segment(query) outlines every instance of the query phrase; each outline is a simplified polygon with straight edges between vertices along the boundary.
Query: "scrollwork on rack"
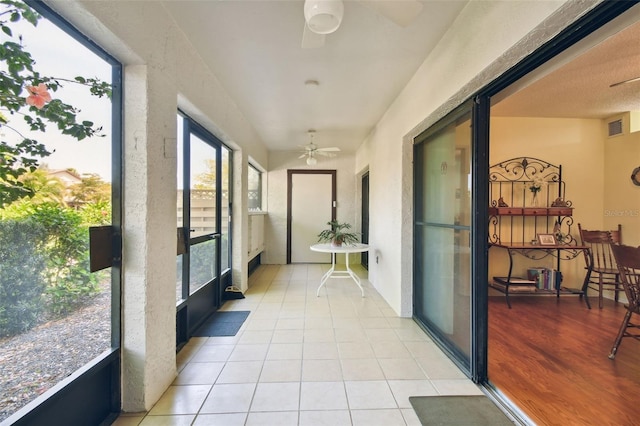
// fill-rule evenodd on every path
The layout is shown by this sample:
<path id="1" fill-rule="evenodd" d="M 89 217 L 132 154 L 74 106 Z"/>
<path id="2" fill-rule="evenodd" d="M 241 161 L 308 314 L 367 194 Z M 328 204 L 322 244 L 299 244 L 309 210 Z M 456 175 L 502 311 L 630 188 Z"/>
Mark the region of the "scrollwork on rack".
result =
<path id="1" fill-rule="evenodd" d="M 517 157 L 492 165 L 489 170 L 489 198 L 491 207 L 539 207 L 531 201 L 527 201 L 529 194 L 535 195 L 535 203 L 544 202 L 543 206 L 571 208 L 572 202 L 565 199 L 565 187 L 562 178 L 562 167 L 543 160 L 531 157 Z"/>
<path id="2" fill-rule="evenodd" d="M 491 167 L 489 179 L 492 181 L 504 181 L 508 182 L 525 181 L 531 181 L 536 178 L 541 178 L 549 182 L 559 182 L 561 179 L 559 167 L 542 160 L 530 157 L 518 157 L 498 163 Z"/>
<path id="3" fill-rule="evenodd" d="M 563 260 L 571 260 L 577 257 L 582 254 L 582 250 L 576 249 L 571 246 L 572 245 L 568 245 L 560 249 L 556 247 L 547 249 L 538 248 L 532 249 L 521 249 L 516 252 L 514 249 L 514 252 L 532 260 L 540 260 L 545 258 L 549 256 Z"/>

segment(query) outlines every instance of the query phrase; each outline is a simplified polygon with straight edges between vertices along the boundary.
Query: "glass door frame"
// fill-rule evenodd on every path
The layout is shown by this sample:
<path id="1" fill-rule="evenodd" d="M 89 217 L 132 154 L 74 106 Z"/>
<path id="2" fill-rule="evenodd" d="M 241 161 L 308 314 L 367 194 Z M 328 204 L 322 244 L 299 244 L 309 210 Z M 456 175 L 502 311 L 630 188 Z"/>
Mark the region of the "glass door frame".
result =
<path id="1" fill-rule="evenodd" d="M 6 419 L 14 425 L 50 424 L 52 418 L 61 424 L 99 423 L 108 425 L 119 416 L 122 404 L 121 383 L 122 376 L 121 357 L 121 313 L 122 271 L 121 264 L 122 242 L 122 175 L 123 151 L 122 147 L 123 135 L 123 68 L 121 63 L 89 38 L 83 34 L 50 7 L 41 1 L 25 0 L 28 5 L 112 66 L 111 79 L 112 86 L 111 105 L 111 178 L 112 228 L 111 303 L 111 331 L 110 344 L 111 348 L 81 367 L 52 388 Z"/>
<path id="2" fill-rule="evenodd" d="M 181 238 L 186 243 L 182 254 L 182 299 L 177 304 L 176 322 L 177 329 L 176 344 L 178 348 L 185 344 L 201 324 L 224 303 L 223 296 L 224 290 L 231 274 L 229 265 L 221 266 L 222 252 L 221 248 L 222 212 L 222 150 L 226 148 L 231 156 L 232 152 L 216 137 L 182 111 L 178 111 L 178 115 L 182 120 L 182 163 L 183 192 L 182 196 L 183 216 L 182 226 L 178 229 L 183 231 Z M 192 135 L 203 141 L 215 149 L 216 186 L 215 195 L 215 231 L 191 238 L 191 139 Z M 215 269 L 212 279 L 193 292 L 190 291 L 190 255 L 194 246 L 215 240 Z M 231 228 L 231 217 L 229 213 L 229 231 Z M 229 233 L 229 249 L 231 246 L 231 233 Z M 229 211 L 231 211 L 231 202 L 229 202 Z"/>
<path id="3" fill-rule="evenodd" d="M 484 384 L 490 391 L 494 389 L 489 381 L 487 369 L 488 361 L 488 290 L 487 286 L 488 266 L 488 184 L 489 148 L 490 104 L 491 98 L 515 82 L 637 4 L 637 0 L 627 2 L 601 2 L 585 15 L 569 25 L 556 36 L 479 91 L 428 129 L 423 134 L 444 125 L 462 108 L 472 102 L 472 206 L 473 210 L 471 254 L 472 258 L 471 313 L 471 355 L 469 369 L 461 365 L 461 360 L 447 343 L 427 329 L 441 348 L 474 382 Z M 499 400 L 503 400 L 500 394 L 492 392 Z"/>
<path id="4" fill-rule="evenodd" d="M 470 350 L 468 356 L 439 330 L 416 317 L 416 287 L 418 246 L 417 241 L 416 220 L 414 216 L 414 257 L 413 261 L 414 289 L 414 317 L 420 325 L 424 327 L 436 343 L 458 366 L 466 375 L 476 382 L 481 381 L 486 375 L 486 359 L 487 345 L 486 337 L 487 321 L 487 293 L 482 291 L 486 282 L 479 277 L 486 276 L 487 265 L 486 254 L 488 248 L 486 234 L 488 227 L 486 218 L 488 213 L 480 188 L 486 185 L 482 182 L 488 182 L 483 162 L 488 162 L 488 120 L 482 118 L 487 101 L 479 98 L 465 102 L 414 139 L 414 208 L 420 197 L 418 193 L 419 186 L 416 182 L 417 165 L 415 152 L 418 146 L 431 136 L 437 133 L 466 115 L 470 115 L 471 123 L 471 139 L 470 143 L 471 155 L 471 221 L 470 236 L 471 240 L 470 255 L 470 287 L 471 293 L 470 308 Z"/>

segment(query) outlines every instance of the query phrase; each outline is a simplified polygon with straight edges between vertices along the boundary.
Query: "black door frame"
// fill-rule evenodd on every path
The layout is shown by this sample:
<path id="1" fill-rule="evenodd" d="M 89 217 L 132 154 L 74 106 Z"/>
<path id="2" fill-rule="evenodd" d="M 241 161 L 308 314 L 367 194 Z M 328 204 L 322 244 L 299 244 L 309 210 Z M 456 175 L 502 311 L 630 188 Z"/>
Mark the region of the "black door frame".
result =
<path id="1" fill-rule="evenodd" d="M 482 383 L 493 389 L 489 382 L 488 373 L 488 286 L 486 286 L 486 278 L 488 274 L 488 245 L 487 241 L 488 229 L 488 175 L 485 171 L 489 169 L 489 155 L 490 99 L 520 79 L 636 5 L 639 1 L 631 1 L 603 1 L 582 17 L 559 33 L 556 37 L 544 44 L 516 65 L 478 92 L 474 99 L 474 123 L 472 133 L 473 140 L 477 144 L 474 151 L 474 162 L 477 166 L 473 176 L 473 192 L 480 203 L 475 203 L 476 211 L 476 233 L 473 239 L 477 249 L 472 252 L 476 264 L 472 267 L 475 276 L 485 277 L 485 282 L 475 281 L 472 290 L 475 311 L 472 315 L 475 323 L 473 344 L 474 352 L 472 379 L 477 383 Z M 496 397 L 508 404 L 499 393 Z"/>
<path id="2" fill-rule="evenodd" d="M 369 193 L 370 187 L 369 185 L 370 181 L 369 170 L 362 175 L 361 182 L 361 242 L 368 245 L 369 239 Z M 361 265 L 368 270 L 369 263 L 369 253 L 367 251 L 361 253 Z"/>
<path id="3" fill-rule="evenodd" d="M 490 105 L 491 98 L 509 86 L 626 11 L 640 2 L 634 1 L 603 1 L 586 14 L 536 50 L 502 75 L 480 90 L 470 98 L 473 102 L 472 113 L 472 204 L 474 211 L 472 226 L 472 334 L 470 368 L 467 372 L 473 381 L 484 385 L 492 391 L 487 375 L 488 355 L 488 289 L 486 283 L 488 272 L 488 201 L 488 189 L 489 143 Z M 460 366 L 461 360 L 457 358 L 459 354 L 440 339 L 436 339 L 436 343 Z M 459 106 L 422 133 L 430 132 L 446 123 L 459 111 Z M 508 406 L 509 404 L 499 393 L 494 396 Z M 461 106 L 470 101 L 466 100 Z"/>
<path id="4" fill-rule="evenodd" d="M 57 424 L 109 424 L 120 415 L 121 407 L 121 294 L 122 272 L 121 268 L 122 186 L 123 78 L 121 63 L 80 32 L 62 17 L 41 1 L 25 0 L 27 4 L 51 22 L 66 32 L 112 66 L 112 95 L 111 99 L 112 131 L 112 151 L 111 160 L 112 182 L 112 196 L 113 263 L 111 267 L 111 348 L 62 380 L 51 389 L 6 419 L 14 425 L 52 424 L 53 418 Z"/>
<path id="5" fill-rule="evenodd" d="M 182 230 L 186 249 L 183 254 L 182 271 L 182 300 L 176 307 L 176 345 L 179 350 L 192 336 L 199 326 L 213 313 L 222 306 L 224 289 L 222 273 L 221 256 L 221 241 L 220 234 L 222 217 L 221 213 L 222 205 L 222 151 L 224 144 L 215 136 L 182 111 L 178 111 L 179 116 L 183 118 L 183 197 L 182 201 L 183 209 L 183 225 Z M 216 149 L 216 204 L 215 232 L 206 235 L 189 238 L 191 201 L 190 196 L 190 143 L 191 133 Z M 215 240 L 216 250 L 215 264 L 217 269 L 213 278 L 193 293 L 189 293 L 190 271 L 189 266 L 191 247 L 211 240 Z"/>

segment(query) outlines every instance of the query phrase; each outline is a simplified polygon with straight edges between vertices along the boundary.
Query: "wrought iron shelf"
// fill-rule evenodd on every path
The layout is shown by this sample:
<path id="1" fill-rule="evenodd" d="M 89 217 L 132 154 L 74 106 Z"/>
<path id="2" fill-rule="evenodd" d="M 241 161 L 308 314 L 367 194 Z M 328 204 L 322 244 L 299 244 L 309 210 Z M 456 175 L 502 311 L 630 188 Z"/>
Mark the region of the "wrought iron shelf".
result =
<path id="1" fill-rule="evenodd" d="M 590 276 L 591 254 L 588 248 L 577 244 L 577 240 L 572 237 L 571 230 L 573 223 L 573 209 L 571 201 L 565 200 L 565 183 L 562 178 L 562 167 L 536 158 L 528 157 L 518 157 L 492 165 L 489 170 L 489 240 L 490 246 L 506 250 L 509 257 L 508 274 L 500 279 L 489 282 L 489 286 L 505 294 L 508 306 L 510 307 L 509 294 L 554 294 L 559 297 L 561 293 L 584 294 L 584 282 L 582 289 L 568 289 L 560 287 L 552 291 L 543 291 L 535 287 L 524 289 L 511 281 L 515 254 L 534 260 L 540 260 L 549 256 L 555 258 L 555 267 L 559 272 L 561 260 L 570 260 L 584 254 Z M 538 234 L 553 234 L 557 242 L 552 245 L 538 245 Z"/>
<path id="2" fill-rule="evenodd" d="M 573 212 L 573 208 L 569 207 L 489 207 L 489 216 L 572 216 Z"/>

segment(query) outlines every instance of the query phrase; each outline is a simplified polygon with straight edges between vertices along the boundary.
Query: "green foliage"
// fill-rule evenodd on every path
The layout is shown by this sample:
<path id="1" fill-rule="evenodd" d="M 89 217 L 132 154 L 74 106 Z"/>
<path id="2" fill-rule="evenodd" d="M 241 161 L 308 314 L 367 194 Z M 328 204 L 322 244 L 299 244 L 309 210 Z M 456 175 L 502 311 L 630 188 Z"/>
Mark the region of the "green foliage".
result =
<path id="1" fill-rule="evenodd" d="M 0 221 L 0 337 L 10 336 L 27 330 L 37 324 L 43 310 L 43 295 L 46 285 L 45 277 L 46 259 L 43 251 L 44 241 L 42 237 L 45 233 L 44 226 L 29 219 L 7 220 Z"/>
<path id="2" fill-rule="evenodd" d="M 80 207 L 79 211 L 78 211 L 81 217 L 83 225 L 88 226 L 110 225 L 112 222 L 112 216 L 111 214 L 112 210 L 110 201 L 96 201 L 84 205 Z"/>
<path id="3" fill-rule="evenodd" d="M 50 314 L 57 315 L 62 315 L 74 309 L 81 304 L 88 298 L 97 294 L 98 290 L 97 278 L 89 272 L 89 250 L 88 227 L 83 225 L 83 218 L 80 213 L 72 209 L 53 203 L 34 204 L 25 201 L 14 203 L 0 213 L 0 218 L 4 220 L 28 220 L 42 228 L 40 234 L 43 240 L 43 244 L 41 249 L 46 261 L 46 269 L 42 274 L 46 284 L 44 292 L 47 308 Z M 18 240 L 12 244 L 17 245 L 30 242 Z"/>
<path id="4" fill-rule="evenodd" d="M 39 168 L 34 171 L 25 173 L 20 177 L 20 181 L 24 184 L 24 187 L 29 189 L 33 194 L 32 198 L 21 200 L 22 201 L 26 201 L 28 200 L 36 204 L 47 202 L 52 202 L 63 205 L 65 204 L 65 185 L 59 178 L 49 175 L 47 168 Z"/>
<path id="5" fill-rule="evenodd" d="M 94 295 L 98 292 L 98 284 L 96 279 L 89 271 L 89 249 L 88 228 L 82 225 L 82 216 L 74 210 L 54 204 L 43 204 L 35 207 L 31 218 L 43 225 L 47 231 L 47 240 L 46 251 L 48 259 L 46 293 L 48 297 L 49 309 L 55 314 L 65 314 L 79 305 L 88 297 Z"/>
<path id="6" fill-rule="evenodd" d="M 81 205 L 87 203 L 98 203 L 108 201 L 111 199 L 111 187 L 110 183 L 103 181 L 101 177 L 97 174 L 91 173 L 87 173 L 82 175 L 80 182 L 71 186 L 69 190 L 70 193 L 71 203 L 75 205 Z"/>
<path id="7" fill-rule="evenodd" d="M 358 242 L 358 233 L 348 232 L 349 229 L 351 229 L 351 225 L 347 223 L 340 223 L 337 221 L 331 221 L 326 223 L 332 228 L 323 230 L 318 235 L 318 242 L 330 242 L 335 245 L 350 244 L 354 244 Z"/>
<path id="8" fill-rule="evenodd" d="M 35 62 L 30 53 L 24 50 L 21 36 L 12 34 L 11 24 L 23 19 L 35 26 L 40 16 L 27 5 L 19 1 L 9 0 L 0 0 L 0 29 L 9 38 L 0 45 L 0 133 L 4 139 L 0 141 L 0 208 L 24 196 L 31 196 L 35 193 L 19 179 L 22 175 L 37 168 L 39 159 L 51 155 L 44 145 L 36 140 L 21 134 L 10 122 L 9 117 L 21 116 L 31 131 L 48 132 L 48 124 L 55 126 L 62 134 L 69 135 L 78 140 L 94 136 L 101 136 L 102 127 L 96 127 L 93 122 L 87 120 L 79 121 L 77 117 L 78 109 L 58 99 L 51 99 L 38 106 L 28 103 L 28 98 L 33 97 L 30 87 L 45 84 L 48 96 L 48 91 L 55 92 L 66 82 L 87 86 L 91 94 L 100 97 L 111 97 L 111 85 L 94 78 L 77 77 L 70 79 L 42 75 L 34 68 Z M 7 130 L 17 137 L 17 141 L 11 141 L 6 138 Z"/>

